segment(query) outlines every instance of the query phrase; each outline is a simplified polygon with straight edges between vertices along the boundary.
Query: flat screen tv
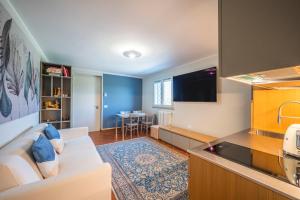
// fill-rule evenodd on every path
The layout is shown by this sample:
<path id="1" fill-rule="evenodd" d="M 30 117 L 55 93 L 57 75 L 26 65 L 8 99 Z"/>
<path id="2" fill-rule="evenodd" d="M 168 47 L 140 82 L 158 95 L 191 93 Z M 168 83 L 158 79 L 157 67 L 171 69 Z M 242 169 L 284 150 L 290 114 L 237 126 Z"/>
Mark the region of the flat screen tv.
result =
<path id="1" fill-rule="evenodd" d="M 212 67 L 210 68 L 194 72 L 173 77 L 173 101 L 176 102 L 217 102 L 217 67 Z"/>

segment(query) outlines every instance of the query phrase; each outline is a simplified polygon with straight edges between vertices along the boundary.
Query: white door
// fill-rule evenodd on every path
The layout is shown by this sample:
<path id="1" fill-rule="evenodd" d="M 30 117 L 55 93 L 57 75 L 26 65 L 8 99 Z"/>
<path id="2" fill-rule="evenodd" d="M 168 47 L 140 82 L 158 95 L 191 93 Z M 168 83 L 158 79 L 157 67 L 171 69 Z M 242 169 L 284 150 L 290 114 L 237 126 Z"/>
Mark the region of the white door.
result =
<path id="1" fill-rule="evenodd" d="M 74 118 L 73 125 L 75 127 L 88 127 L 90 131 L 100 131 L 101 111 L 101 90 L 102 86 L 101 85 L 102 81 L 100 76 L 87 75 L 83 74 L 75 74 L 73 82 L 73 96 L 74 100 L 73 107 L 73 120 Z"/>

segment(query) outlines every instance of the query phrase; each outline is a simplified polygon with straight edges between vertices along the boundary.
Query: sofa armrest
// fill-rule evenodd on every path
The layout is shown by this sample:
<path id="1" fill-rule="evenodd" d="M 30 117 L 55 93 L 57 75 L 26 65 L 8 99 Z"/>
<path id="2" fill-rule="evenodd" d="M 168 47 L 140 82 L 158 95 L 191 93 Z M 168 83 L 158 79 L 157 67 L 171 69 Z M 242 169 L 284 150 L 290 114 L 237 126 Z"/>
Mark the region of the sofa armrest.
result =
<path id="1" fill-rule="evenodd" d="M 67 140 L 83 136 L 88 136 L 88 127 L 78 127 L 80 128 L 75 128 L 63 129 L 59 130 L 59 131 L 61 135 L 64 140 Z"/>
<path id="2" fill-rule="evenodd" d="M 37 182 L 16 187 L 5 191 L 0 193 L 0 199 L 3 200 L 54 200 L 65 200 L 69 199 L 76 200 L 111 200 L 111 175 L 112 177 L 111 166 L 107 163 L 103 163 L 96 166 L 87 168 L 86 169 L 71 173 L 67 173 L 46 179 Z"/>

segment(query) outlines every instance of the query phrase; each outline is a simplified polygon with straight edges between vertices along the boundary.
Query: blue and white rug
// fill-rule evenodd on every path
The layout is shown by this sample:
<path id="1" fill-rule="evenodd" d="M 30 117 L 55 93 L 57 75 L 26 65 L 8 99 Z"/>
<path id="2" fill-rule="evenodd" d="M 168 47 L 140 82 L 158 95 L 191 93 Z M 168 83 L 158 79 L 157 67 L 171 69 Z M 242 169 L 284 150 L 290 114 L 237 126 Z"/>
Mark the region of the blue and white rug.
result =
<path id="1" fill-rule="evenodd" d="M 135 139 L 98 146 L 97 149 L 103 160 L 110 163 L 112 167 L 112 185 L 117 199 L 122 200 L 128 199 L 133 200 L 138 200 L 142 199 L 151 200 L 163 200 L 168 199 L 181 200 L 188 199 L 187 186 L 188 188 L 188 157 L 178 153 L 148 138 L 138 138 Z"/>

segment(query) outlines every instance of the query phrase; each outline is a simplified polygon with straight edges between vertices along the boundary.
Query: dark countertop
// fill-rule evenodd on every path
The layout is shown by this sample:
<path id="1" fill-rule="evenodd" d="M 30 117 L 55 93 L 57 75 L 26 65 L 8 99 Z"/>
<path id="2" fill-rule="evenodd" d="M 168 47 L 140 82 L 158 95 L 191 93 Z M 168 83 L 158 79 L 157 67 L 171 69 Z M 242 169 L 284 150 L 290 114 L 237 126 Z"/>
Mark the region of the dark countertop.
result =
<path id="1" fill-rule="evenodd" d="M 209 146 L 208 144 L 197 147 L 193 149 L 189 149 L 188 152 L 212 163 L 228 170 L 241 176 L 265 187 L 281 194 L 289 198 L 294 199 L 300 200 L 300 188 L 271 176 L 250 168 L 231 161 L 203 150 Z M 282 150 L 283 140 L 281 139 L 273 138 L 265 136 L 251 134 L 249 129 L 240 132 L 214 141 L 209 145 L 214 145 L 224 141 L 232 143 L 259 151 L 278 156 L 282 157 Z"/>

